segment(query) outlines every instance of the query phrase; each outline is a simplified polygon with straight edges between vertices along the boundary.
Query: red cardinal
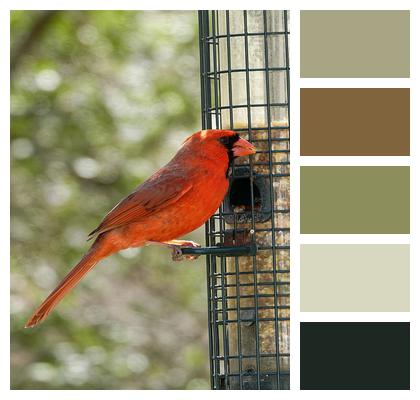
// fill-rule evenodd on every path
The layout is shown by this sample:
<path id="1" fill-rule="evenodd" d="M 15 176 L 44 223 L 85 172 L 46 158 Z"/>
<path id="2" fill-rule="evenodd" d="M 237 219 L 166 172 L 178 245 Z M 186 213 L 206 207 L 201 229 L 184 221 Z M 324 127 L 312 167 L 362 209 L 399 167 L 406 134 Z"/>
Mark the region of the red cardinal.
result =
<path id="1" fill-rule="evenodd" d="M 138 247 L 153 243 L 165 245 L 173 248 L 173 258 L 177 260 L 183 257 L 179 247 L 186 246 L 199 246 L 193 242 L 175 239 L 198 228 L 217 210 L 228 189 L 228 174 L 234 158 L 254 154 L 255 150 L 251 143 L 239 137 L 235 132 L 228 130 L 203 130 L 188 137 L 181 148 L 170 162 L 155 173 L 132 193 L 116 205 L 105 217 L 98 227 L 88 235 L 96 239 L 87 253 L 37 309 L 24 327 L 31 327 L 44 320 L 61 299 L 102 259 L 121 250 L 133 247 Z"/>

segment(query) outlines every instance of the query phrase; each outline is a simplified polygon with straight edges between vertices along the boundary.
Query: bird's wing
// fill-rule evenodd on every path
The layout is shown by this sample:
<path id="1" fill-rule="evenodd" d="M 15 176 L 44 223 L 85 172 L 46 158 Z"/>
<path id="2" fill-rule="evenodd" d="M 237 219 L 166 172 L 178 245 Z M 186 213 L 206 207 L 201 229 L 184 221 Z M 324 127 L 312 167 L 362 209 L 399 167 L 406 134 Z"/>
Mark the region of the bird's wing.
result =
<path id="1" fill-rule="evenodd" d="M 141 185 L 132 193 L 116 205 L 105 217 L 99 226 L 88 235 L 90 239 L 102 233 L 137 221 L 140 219 L 166 207 L 175 202 L 191 190 L 192 186 L 184 177 L 174 174 L 173 171 L 163 171 L 159 174 L 153 176 Z"/>

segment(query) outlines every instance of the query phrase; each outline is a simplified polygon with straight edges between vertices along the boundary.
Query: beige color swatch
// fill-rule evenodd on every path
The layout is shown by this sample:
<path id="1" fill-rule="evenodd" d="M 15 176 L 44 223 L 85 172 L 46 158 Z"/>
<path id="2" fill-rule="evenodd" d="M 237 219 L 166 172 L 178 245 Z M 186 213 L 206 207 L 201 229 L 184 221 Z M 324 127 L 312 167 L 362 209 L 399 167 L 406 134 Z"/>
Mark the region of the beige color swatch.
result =
<path id="1" fill-rule="evenodd" d="M 301 311 L 308 312 L 408 312 L 410 308 L 409 245 L 389 244 L 338 245 L 334 244 L 322 245 L 301 245 L 301 267 L 300 271 L 301 293 Z"/>
<path id="2" fill-rule="evenodd" d="M 410 12 L 405 10 L 341 10 L 337 11 L 318 10 L 314 11 L 301 11 L 300 26 L 301 58 L 301 78 L 370 77 L 378 77 L 382 78 L 395 77 L 405 78 L 410 76 Z"/>

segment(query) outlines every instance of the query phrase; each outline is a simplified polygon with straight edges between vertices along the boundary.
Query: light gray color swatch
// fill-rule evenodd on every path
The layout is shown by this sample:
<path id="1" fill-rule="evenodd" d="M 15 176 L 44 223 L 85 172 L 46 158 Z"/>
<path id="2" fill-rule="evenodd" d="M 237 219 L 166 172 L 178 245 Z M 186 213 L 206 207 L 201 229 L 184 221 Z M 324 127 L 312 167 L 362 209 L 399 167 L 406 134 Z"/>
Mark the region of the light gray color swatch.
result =
<path id="1" fill-rule="evenodd" d="M 301 311 L 306 312 L 408 312 L 410 307 L 409 245 L 389 244 L 338 245 L 334 244 L 322 245 L 301 245 L 301 306 Z"/>

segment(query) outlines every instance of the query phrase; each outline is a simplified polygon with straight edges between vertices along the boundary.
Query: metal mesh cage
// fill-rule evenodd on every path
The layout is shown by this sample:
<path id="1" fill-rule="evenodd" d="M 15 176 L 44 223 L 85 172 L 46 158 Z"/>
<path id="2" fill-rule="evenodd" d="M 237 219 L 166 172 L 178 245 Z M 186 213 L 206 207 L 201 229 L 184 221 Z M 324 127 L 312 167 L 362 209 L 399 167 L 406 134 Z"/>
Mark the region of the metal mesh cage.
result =
<path id="1" fill-rule="evenodd" d="M 206 223 L 206 245 L 224 247 L 249 246 L 250 255 L 230 257 L 207 254 L 208 294 L 208 306 L 211 380 L 212 389 L 289 389 L 289 329 L 290 325 L 289 296 L 290 257 L 289 242 L 290 201 L 289 190 L 289 11 L 199 11 L 202 118 L 203 129 L 233 129 L 256 146 L 258 152 L 253 157 L 237 160 L 232 171 L 229 191 L 219 211 Z"/>

